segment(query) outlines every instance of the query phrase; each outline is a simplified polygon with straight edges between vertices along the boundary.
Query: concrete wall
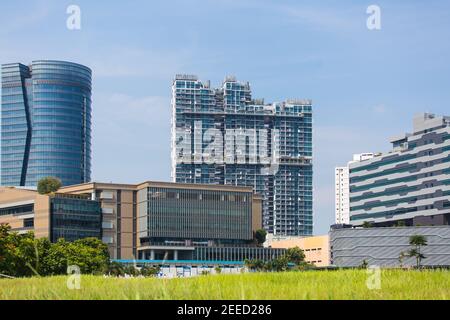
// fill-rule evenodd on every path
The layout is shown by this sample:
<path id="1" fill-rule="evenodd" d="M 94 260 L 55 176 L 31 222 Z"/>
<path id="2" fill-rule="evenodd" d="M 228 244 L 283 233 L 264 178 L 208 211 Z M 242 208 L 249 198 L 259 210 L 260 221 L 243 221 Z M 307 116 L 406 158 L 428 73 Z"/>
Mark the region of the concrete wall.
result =
<path id="1" fill-rule="evenodd" d="M 320 267 L 328 266 L 330 261 L 329 242 L 329 235 L 322 235 L 324 236 L 319 236 L 299 238 L 292 238 L 281 240 L 272 240 L 270 244 L 271 248 L 291 248 L 298 247 L 304 251 L 306 261 Z"/>
<path id="2" fill-rule="evenodd" d="M 10 207 L 27 204 L 34 204 L 34 210 L 28 214 L 14 215 L 6 215 L 0 216 L 0 224 L 9 224 L 13 230 L 19 232 L 34 231 L 37 238 L 50 237 L 50 200 L 49 196 L 38 194 L 36 191 L 6 187 L 0 187 L 0 207 Z M 24 218 L 34 218 L 34 228 L 24 228 Z"/>
<path id="3" fill-rule="evenodd" d="M 396 267 L 400 266 L 399 256 L 403 252 L 409 251 L 412 247 L 409 243 L 410 236 L 415 235 L 424 235 L 429 243 L 421 249 L 426 258 L 422 261 L 422 265 L 427 266 L 450 266 L 450 226 L 435 226 L 433 227 L 400 227 L 345 229 L 333 230 L 330 233 L 331 260 L 333 265 L 340 267 L 356 267 L 361 265 L 365 259 L 369 265 L 374 265 L 384 267 Z M 416 262 L 415 258 L 407 258 L 403 260 L 403 266 L 414 266 Z"/>

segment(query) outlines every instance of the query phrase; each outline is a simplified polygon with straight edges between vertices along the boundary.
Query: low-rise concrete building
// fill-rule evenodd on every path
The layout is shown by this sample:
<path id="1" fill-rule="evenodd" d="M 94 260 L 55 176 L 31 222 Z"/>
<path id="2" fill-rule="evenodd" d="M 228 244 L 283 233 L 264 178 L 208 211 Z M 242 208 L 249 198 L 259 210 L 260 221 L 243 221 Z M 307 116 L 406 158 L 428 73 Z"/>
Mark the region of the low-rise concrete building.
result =
<path id="1" fill-rule="evenodd" d="M 88 196 L 56 193 L 49 195 L 40 195 L 37 191 L 25 189 L 9 187 L 0 187 L 0 224 L 9 224 L 13 231 L 21 233 L 30 231 L 34 231 L 36 238 L 48 237 L 53 243 L 60 238 L 64 238 L 69 241 L 73 241 L 81 238 L 92 237 L 101 238 L 101 234 L 102 230 L 101 225 L 102 216 L 100 202 L 92 199 Z"/>
<path id="2" fill-rule="evenodd" d="M 285 249 L 297 247 L 303 250 L 305 255 L 305 261 L 309 263 L 313 264 L 318 267 L 324 267 L 329 266 L 330 261 L 329 240 L 329 235 L 321 235 L 323 236 L 303 237 L 294 237 L 282 239 L 269 239 L 268 245 L 273 248 L 285 248 Z"/>
<path id="3" fill-rule="evenodd" d="M 157 182 L 146 182 L 139 184 L 93 183 L 63 187 L 54 195 L 40 195 L 36 191 L 11 188 L 0 188 L 0 223 L 8 223 L 18 232 L 34 231 L 38 237 L 48 237 L 53 241 L 63 238 L 70 240 L 94 236 L 102 239 L 108 246 L 111 260 L 141 260 L 148 264 L 164 265 L 170 263 L 177 265 L 195 264 L 243 266 L 245 260 L 260 259 L 266 261 L 284 255 L 285 249 L 266 248 L 256 245 L 254 235 L 257 230 L 262 228 L 262 198 L 254 193 L 252 187 L 245 187 Z"/>
<path id="4" fill-rule="evenodd" d="M 366 261 L 368 265 L 384 267 L 416 266 L 416 259 L 413 257 L 406 257 L 405 255 L 412 247 L 409 242 L 411 236 L 416 235 L 423 235 L 427 241 L 427 245 L 421 248 L 421 252 L 426 256 L 422 261 L 422 265 L 432 267 L 443 266 L 447 267 L 450 266 L 450 226 L 417 226 L 415 227 L 384 227 L 362 228 L 348 228 L 332 229 L 330 232 L 330 241 L 331 265 L 339 267 L 357 267 L 362 265 Z"/>
<path id="5" fill-rule="evenodd" d="M 257 247 L 254 242 L 254 232 L 262 227 L 262 198 L 253 192 L 253 188 L 221 185 L 214 185 L 156 182 L 150 181 L 138 184 L 89 183 L 61 188 L 60 192 L 89 195 L 94 199 L 98 199 L 101 203 L 103 214 L 103 241 L 108 244 L 112 258 L 118 260 L 137 259 L 158 264 L 162 261 L 199 261 L 220 263 L 226 261 L 240 264 L 245 260 L 257 259 L 270 260 L 283 254 L 286 250 Z"/>

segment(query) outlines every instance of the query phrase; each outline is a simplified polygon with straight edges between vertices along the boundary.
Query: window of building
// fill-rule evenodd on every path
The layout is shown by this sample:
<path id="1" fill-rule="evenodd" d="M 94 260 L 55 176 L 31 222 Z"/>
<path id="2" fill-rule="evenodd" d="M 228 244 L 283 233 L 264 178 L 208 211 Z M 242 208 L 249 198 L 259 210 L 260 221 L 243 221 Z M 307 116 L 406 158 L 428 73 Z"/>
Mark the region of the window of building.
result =
<path id="1" fill-rule="evenodd" d="M 23 227 L 26 228 L 33 228 L 34 226 L 34 218 L 28 218 L 23 220 Z"/>
<path id="2" fill-rule="evenodd" d="M 14 215 L 32 213 L 34 210 L 34 204 L 27 204 L 29 205 L 24 205 L 0 209 L 0 216 L 5 215 Z"/>

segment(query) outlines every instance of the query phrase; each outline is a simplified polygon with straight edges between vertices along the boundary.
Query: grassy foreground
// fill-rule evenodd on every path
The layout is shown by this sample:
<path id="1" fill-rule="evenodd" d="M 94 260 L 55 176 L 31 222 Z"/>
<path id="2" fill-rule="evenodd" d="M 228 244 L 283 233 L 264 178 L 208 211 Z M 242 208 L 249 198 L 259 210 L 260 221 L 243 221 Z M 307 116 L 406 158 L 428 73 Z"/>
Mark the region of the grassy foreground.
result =
<path id="1" fill-rule="evenodd" d="M 173 279 L 120 279 L 91 276 L 81 276 L 80 290 L 68 290 L 67 285 L 67 277 L 38 278 L 26 279 L 6 279 L 0 280 L 0 300 L 9 299 L 121 299 L 171 299 L 175 300 L 228 299 L 349 299 L 450 299 L 450 271 L 441 270 L 431 271 L 417 271 L 385 270 L 381 271 L 381 289 L 372 291 L 367 288 L 366 282 L 370 275 L 364 270 L 343 270 L 341 271 L 321 271 L 274 273 L 253 273 L 249 274 L 200 276 L 195 278 Z"/>

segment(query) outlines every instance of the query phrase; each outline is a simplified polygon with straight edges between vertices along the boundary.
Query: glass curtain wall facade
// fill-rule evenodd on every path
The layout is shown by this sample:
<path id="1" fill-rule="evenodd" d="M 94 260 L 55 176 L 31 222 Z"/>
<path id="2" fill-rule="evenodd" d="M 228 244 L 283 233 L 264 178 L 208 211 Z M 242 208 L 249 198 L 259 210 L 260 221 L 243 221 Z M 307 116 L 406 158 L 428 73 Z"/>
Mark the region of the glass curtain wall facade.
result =
<path id="1" fill-rule="evenodd" d="M 51 203 L 51 241 L 56 242 L 59 238 L 63 238 L 68 241 L 73 241 L 84 238 L 93 237 L 100 239 L 102 238 L 102 211 L 100 202 L 77 196 L 70 197 L 70 196 L 65 195 L 63 196 L 55 196 L 50 199 Z"/>
<path id="2" fill-rule="evenodd" d="M 236 242 L 240 243 L 253 240 L 252 219 L 252 193 L 188 189 L 149 187 L 146 191 L 146 199 L 138 204 L 146 207 L 140 214 L 139 220 L 140 238 L 150 242 L 156 243 L 170 240 L 184 242 L 186 238 L 195 242 L 207 244 L 211 240 L 228 243 Z"/>
<path id="3" fill-rule="evenodd" d="M 29 67 L 18 63 L 2 65 L 1 146 L 1 186 L 36 186 L 38 181 L 43 177 L 52 176 L 59 178 L 64 185 L 78 184 L 90 181 L 91 171 L 91 84 L 92 74 L 89 68 L 75 63 L 56 61 L 34 61 Z"/>
<path id="4" fill-rule="evenodd" d="M 238 261 L 253 260 L 255 259 L 265 261 L 269 261 L 277 258 L 281 256 L 286 253 L 286 249 L 263 248 L 259 247 L 197 247 L 193 253 L 193 260 L 202 261 Z"/>
<path id="5" fill-rule="evenodd" d="M 209 82 L 202 83 L 196 76 L 184 75 L 177 75 L 173 83 L 172 92 L 172 176 L 175 182 L 186 183 L 219 184 L 253 187 L 255 192 L 263 197 L 263 226 L 270 233 L 283 236 L 305 236 L 313 234 L 312 191 L 312 105 L 310 100 L 289 100 L 281 103 L 265 104 L 263 100 L 253 100 L 249 83 L 242 83 L 231 77 L 226 78 L 221 88 L 211 88 Z M 221 131 L 223 141 L 220 150 L 213 151 L 224 155 L 223 163 L 211 163 L 203 159 L 211 139 L 204 136 L 211 130 Z M 245 157 L 245 161 L 235 161 L 240 154 L 238 150 L 244 151 L 255 150 L 258 155 L 263 153 L 276 160 L 276 166 L 262 161 L 260 156 L 252 157 Z M 182 139 L 178 136 L 181 131 L 189 138 Z M 257 132 L 255 139 L 250 139 L 251 132 Z M 230 138 L 229 132 L 238 133 Z M 179 161 L 180 156 L 187 160 Z"/>

